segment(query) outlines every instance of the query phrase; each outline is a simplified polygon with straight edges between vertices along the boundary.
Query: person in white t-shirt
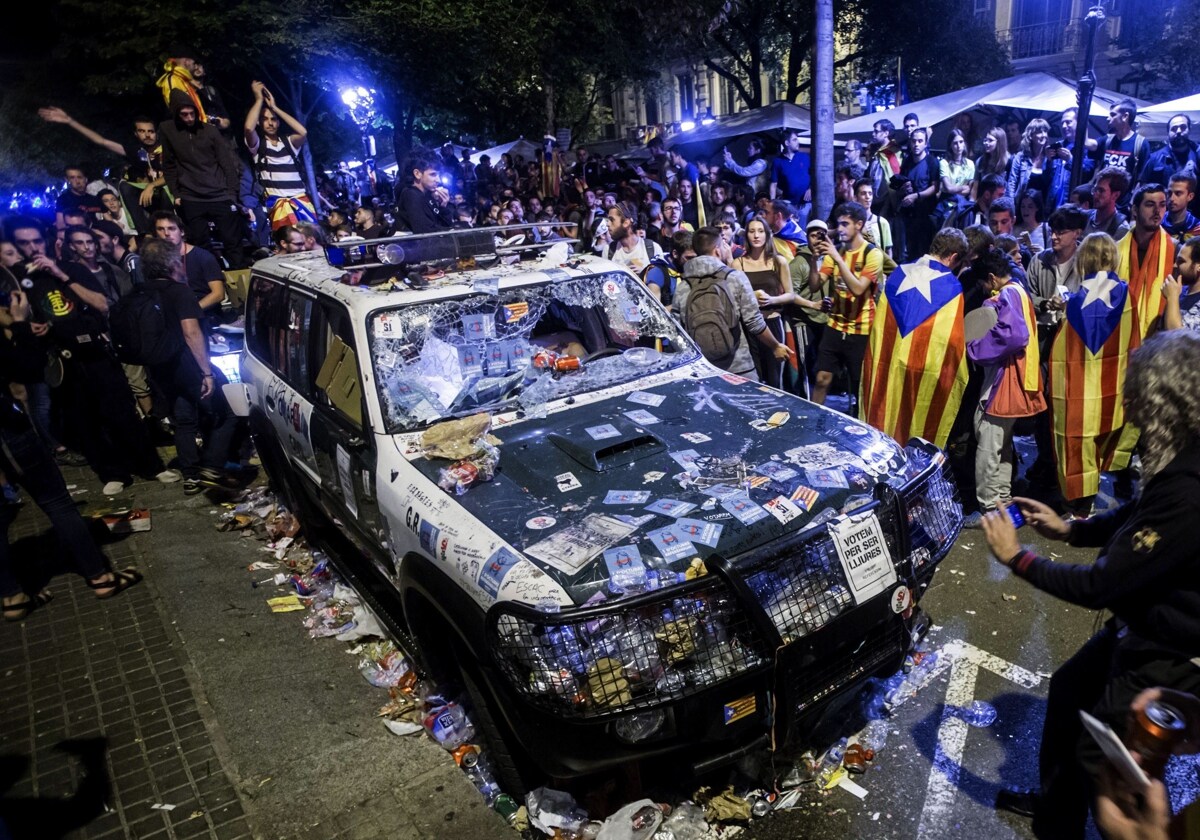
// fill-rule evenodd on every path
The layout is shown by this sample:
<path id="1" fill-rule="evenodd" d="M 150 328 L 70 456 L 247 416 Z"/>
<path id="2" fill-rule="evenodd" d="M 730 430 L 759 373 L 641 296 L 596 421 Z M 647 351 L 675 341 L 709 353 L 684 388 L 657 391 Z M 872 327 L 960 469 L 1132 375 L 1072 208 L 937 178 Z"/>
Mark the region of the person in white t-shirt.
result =
<path id="1" fill-rule="evenodd" d="M 640 276 L 652 259 L 662 255 L 662 250 L 658 243 L 643 237 L 635 229 L 635 221 L 629 218 L 622 205 L 618 204 L 608 209 L 605 217 L 611 241 L 606 250 L 605 257 L 624 266 Z"/>

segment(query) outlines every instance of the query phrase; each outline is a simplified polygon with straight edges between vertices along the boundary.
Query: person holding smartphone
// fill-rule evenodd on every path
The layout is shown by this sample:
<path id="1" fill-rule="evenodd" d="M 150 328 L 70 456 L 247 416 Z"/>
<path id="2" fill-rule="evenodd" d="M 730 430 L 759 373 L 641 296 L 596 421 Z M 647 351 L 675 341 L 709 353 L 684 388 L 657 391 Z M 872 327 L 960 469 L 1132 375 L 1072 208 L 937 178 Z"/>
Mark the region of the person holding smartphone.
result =
<path id="1" fill-rule="evenodd" d="M 1043 538 L 1100 549 L 1093 564 L 1058 563 L 1023 545 L 1008 515 L 995 510 L 982 517 L 984 534 L 994 557 L 1036 588 L 1083 608 L 1112 611 L 1112 618 L 1051 677 L 1039 757 L 1040 791 L 1002 790 L 996 806 L 1032 817 L 1035 836 L 1060 840 L 1083 839 L 1089 802 L 1106 763 L 1099 745 L 1084 730 L 1078 711 L 1086 711 L 1118 732 L 1125 731 L 1128 708 L 1147 685 L 1195 694 L 1200 691 L 1200 669 L 1193 660 L 1200 655 L 1200 577 L 1195 574 L 1195 522 L 1200 513 L 1200 335 L 1184 329 L 1153 335 L 1131 356 L 1123 394 L 1129 421 L 1144 430 L 1141 440 L 1143 487 L 1139 497 L 1103 514 L 1067 522 L 1044 503 L 1025 498 L 1014 499 L 1028 523 Z"/>

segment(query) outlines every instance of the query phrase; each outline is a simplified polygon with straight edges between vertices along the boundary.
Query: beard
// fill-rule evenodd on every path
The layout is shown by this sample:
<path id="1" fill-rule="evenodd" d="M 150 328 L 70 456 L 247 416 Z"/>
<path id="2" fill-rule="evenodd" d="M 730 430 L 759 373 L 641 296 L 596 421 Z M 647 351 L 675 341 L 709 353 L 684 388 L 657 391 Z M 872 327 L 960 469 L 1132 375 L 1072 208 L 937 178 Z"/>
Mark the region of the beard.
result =
<path id="1" fill-rule="evenodd" d="M 1178 153 L 1187 151 L 1190 145 L 1189 139 L 1185 136 L 1180 136 L 1176 135 L 1171 138 L 1170 142 L 1170 146 L 1172 150 Z"/>

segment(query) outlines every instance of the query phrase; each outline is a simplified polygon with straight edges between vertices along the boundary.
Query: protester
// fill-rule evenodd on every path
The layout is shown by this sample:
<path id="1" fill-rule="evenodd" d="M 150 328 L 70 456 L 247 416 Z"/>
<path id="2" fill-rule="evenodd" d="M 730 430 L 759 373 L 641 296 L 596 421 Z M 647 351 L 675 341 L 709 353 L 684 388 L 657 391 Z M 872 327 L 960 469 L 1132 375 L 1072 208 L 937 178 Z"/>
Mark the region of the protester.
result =
<path id="1" fill-rule="evenodd" d="M 674 233 L 667 253 L 651 259 L 650 263 L 642 273 L 642 278 L 650 291 L 665 306 L 670 308 L 685 264 L 696 255 L 692 245 L 692 231 L 680 230 Z"/>
<path id="2" fill-rule="evenodd" d="M 721 235 L 713 228 L 702 228 L 693 235 L 693 245 L 697 256 L 685 263 L 682 281 L 677 288 L 673 307 L 685 329 L 696 341 L 706 358 L 715 365 L 739 376 L 754 381 L 758 379 L 749 345 L 750 336 L 762 344 L 776 359 L 785 360 L 793 353 L 785 344 L 781 344 L 768 330 L 747 277 L 742 272 L 729 268 L 716 256 Z"/>
<path id="3" fill-rule="evenodd" d="M 165 393 L 174 423 L 174 435 L 179 465 L 183 475 L 183 493 L 192 496 L 207 487 L 230 489 L 238 484 L 223 471 L 230 455 L 238 420 L 229 408 L 221 388 L 225 380 L 219 369 L 210 364 L 207 342 L 201 327 L 203 313 L 189 288 L 179 247 L 171 241 L 161 239 L 146 243 L 142 254 L 147 287 L 162 310 L 167 332 L 162 339 L 170 350 L 169 361 L 149 365 L 150 376 Z M 208 430 L 203 453 L 198 449 L 197 440 L 203 420 Z"/>
<path id="4" fill-rule="evenodd" d="M 607 232 L 611 240 L 605 250 L 606 258 L 626 267 L 640 276 L 653 259 L 662 256 L 663 252 L 658 243 L 644 238 L 635 230 L 633 221 L 623 206 L 617 205 L 607 211 L 605 218 L 607 222 Z"/>
<path id="5" fill-rule="evenodd" d="M 828 226 L 823 220 L 815 219 L 809 221 L 806 242 L 798 246 L 789 266 L 794 297 L 793 305 L 785 310 L 797 336 L 796 349 L 799 365 L 804 374 L 798 383 L 797 393 L 806 397 L 810 397 L 816 374 L 816 367 L 821 339 L 829 319 L 829 313 L 825 311 L 824 300 L 832 295 L 832 277 L 820 273 L 819 260 L 808 244 L 814 236 L 828 236 Z"/>
<path id="6" fill-rule="evenodd" d="M 1200 220 L 1189 209 L 1195 198 L 1197 183 L 1197 176 L 1180 171 L 1170 176 L 1167 193 L 1167 212 L 1161 226 L 1171 235 L 1178 245 L 1191 238 L 1200 234 Z"/>
<path id="7" fill-rule="evenodd" d="M 243 134 L 246 147 L 254 162 L 254 171 L 263 189 L 264 205 L 272 230 L 302 221 L 315 221 L 316 213 L 313 201 L 308 195 L 298 156 L 307 138 L 307 130 L 303 124 L 279 107 L 270 90 L 261 82 L 256 80 L 251 83 L 254 99 L 245 119 Z M 291 131 L 286 134 L 280 134 L 283 124 Z"/>
<path id="8" fill-rule="evenodd" d="M 793 292 L 788 258 L 777 253 L 769 225 L 764 218 L 756 216 L 747 226 L 745 255 L 732 260 L 732 268 L 744 273 L 749 281 L 767 328 L 778 344 L 791 345 L 793 353 L 788 357 L 781 359 L 774 356 L 767 358 L 760 352 L 755 353 L 760 380 L 766 384 L 782 390 L 795 391 L 799 368 L 790 366 L 789 362 L 795 355 L 796 342 L 784 313 L 784 307 L 794 302 L 795 296 Z"/>
<path id="9" fill-rule="evenodd" d="M 948 218 L 945 227 L 956 227 L 963 230 L 973 225 L 987 225 L 991 206 L 995 200 L 1005 196 L 1007 188 L 1006 180 L 996 173 L 985 174 L 976 184 L 976 198 L 974 203 L 962 209 L 955 215 Z"/>
<path id="10" fill-rule="evenodd" d="M 978 196 L 981 183 L 984 178 L 989 175 L 996 175 L 1007 188 L 1012 159 L 1010 155 L 1006 134 L 1002 129 L 993 128 L 983 138 L 983 153 L 975 162 L 975 181 L 972 191 L 972 196 Z"/>
<path id="11" fill-rule="evenodd" d="M 972 188 L 975 178 L 975 165 L 967 156 L 967 147 L 965 135 L 959 129 L 952 129 L 948 138 L 948 155 L 939 162 L 939 172 L 940 186 L 937 222 L 938 227 L 948 218 L 956 214 L 963 207 L 969 205 Z"/>
<path id="12" fill-rule="evenodd" d="M 1033 253 L 1037 253 L 1048 247 L 1049 237 L 1049 227 L 1045 220 L 1046 216 L 1042 194 L 1036 188 L 1027 188 L 1018 203 L 1018 218 L 1013 229 L 1014 234 L 1018 236 L 1024 246 Z"/>
<path id="13" fill-rule="evenodd" d="M 1062 150 L 1064 162 L 1069 169 L 1073 169 L 1073 160 L 1075 152 L 1076 131 L 1078 123 L 1078 108 L 1070 107 L 1063 111 L 1060 117 L 1060 124 L 1062 135 Z M 1087 129 L 1085 121 L 1085 145 L 1081 167 L 1081 176 L 1084 181 L 1090 181 L 1094 175 L 1095 167 L 1095 158 L 1093 157 L 1097 144 L 1096 140 L 1087 137 Z M 1077 204 L 1075 198 L 1071 196 L 1070 201 Z"/>
<path id="14" fill-rule="evenodd" d="M 432 160 L 416 154 L 405 163 L 404 171 L 409 174 L 410 182 L 401 192 L 399 198 L 399 212 L 397 220 L 401 227 L 415 233 L 434 233 L 449 229 L 453 225 L 447 210 L 449 194 L 439 181 L 439 173 Z M 524 222 L 522 217 L 518 222 Z"/>
<path id="15" fill-rule="evenodd" d="M 1039 759 L 1041 791 L 1001 791 L 996 806 L 1031 816 L 1036 837 L 1074 840 L 1084 837 L 1091 789 L 1105 762 L 1099 745 L 1084 729 L 1078 712 L 1085 711 L 1122 733 L 1126 728 L 1129 705 L 1146 686 L 1160 686 L 1194 694 L 1200 690 L 1200 671 L 1192 660 L 1200 646 L 1200 581 L 1194 573 L 1195 543 L 1194 524 L 1200 516 L 1200 337 L 1186 329 L 1151 336 L 1130 359 L 1123 395 L 1129 422 L 1141 428 L 1142 493 L 1117 510 L 1067 523 L 1045 504 L 1026 498 L 1015 499 L 1025 519 L 1041 536 L 1080 547 L 1101 548 L 1093 565 L 1055 562 L 1024 548 L 1006 512 L 992 511 L 983 519 L 984 532 L 994 557 L 1040 590 L 1087 609 L 1112 611 L 1112 616 L 1074 656 L 1056 670 L 1050 682 Z"/>
<path id="16" fill-rule="evenodd" d="M 1137 111 L 1136 104 L 1130 99 L 1124 99 L 1110 107 L 1109 124 L 1110 133 L 1100 141 L 1095 155 L 1103 168 L 1123 168 L 1130 185 L 1137 183 L 1139 176 L 1145 168 L 1149 157 L 1149 144 L 1145 137 L 1136 131 L 1135 123 Z M 1124 213 L 1129 212 L 1130 198 L 1127 190 L 1119 199 L 1119 208 Z"/>
<path id="17" fill-rule="evenodd" d="M 899 259 L 913 261 L 926 253 L 934 233 L 931 215 L 936 204 L 936 195 L 940 185 L 938 159 L 928 151 L 928 130 L 919 127 L 912 130 L 909 142 L 910 153 L 904 158 L 894 191 L 899 196 L 896 214 L 892 220 L 894 224 L 895 246 Z"/>
<path id="18" fill-rule="evenodd" d="M 786 200 L 792 207 L 799 226 L 803 227 L 810 213 L 812 197 L 810 175 L 811 160 L 808 154 L 801 152 L 801 138 L 799 130 L 787 128 L 784 132 L 782 151 L 772 162 L 770 171 L 769 198 Z"/>
<path id="19" fill-rule="evenodd" d="M 1175 264 L 1176 241 L 1160 226 L 1166 213 L 1167 200 L 1163 185 L 1152 184 L 1140 187 L 1133 197 L 1133 229 L 1117 242 L 1120 259 L 1117 274 L 1128 282 L 1137 317 L 1140 336 L 1146 337 L 1150 335 L 1163 311 L 1164 303 L 1162 292 L 1163 283 Z"/>
<path id="20" fill-rule="evenodd" d="M 836 247 L 827 235 L 820 235 L 810 244 L 814 253 L 822 259 L 820 273 L 832 281 L 832 294 L 824 303 L 830 318 L 822 336 L 816 366 L 816 377 L 812 395 L 813 402 L 823 405 L 835 373 L 845 369 L 850 385 L 850 393 L 857 398 L 864 356 L 875 311 L 875 289 L 882 272 L 883 261 L 882 252 L 863 238 L 862 232 L 867 216 L 866 208 L 851 201 L 836 210 L 840 247 Z"/>
<path id="21" fill-rule="evenodd" d="M 0 469 L 9 480 L 18 483 L 49 519 L 63 558 L 80 575 L 98 598 L 111 598 L 142 580 L 142 575 L 132 567 L 113 572 L 91 535 L 87 524 L 80 514 L 51 453 L 37 435 L 18 401 L 12 397 L 10 385 L 36 379 L 45 365 L 45 355 L 32 328 L 35 316 L 29 299 L 22 290 L 10 292 L 6 312 L 10 326 L 0 334 L 0 404 Z M 0 595 L 5 622 L 21 622 L 35 609 L 50 602 L 52 595 L 46 588 L 32 595 L 24 592 L 12 565 L 12 541 L 6 537 L 0 548 Z M 6 532 L 15 518 L 18 507 L 4 504 L 0 509 L 0 520 Z"/>
<path id="22" fill-rule="evenodd" d="M 954 273 L 967 257 L 968 241 L 962 232 L 953 228 L 940 231 L 934 238 L 929 254 L 912 263 L 900 266 L 883 282 L 863 363 L 860 417 L 905 446 L 915 435 L 945 448 L 968 378 L 963 318 L 964 304 L 961 285 Z"/>
<path id="23" fill-rule="evenodd" d="M 890 222 L 885 218 L 874 213 L 871 209 L 874 199 L 873 185 L 869 178 L 861 178 L 854 183 L 854 193 L 853 200 L 868 210 L 868 218 L 863 230 L 863 235 L 865 239 L 881 249 L 888 258 L 893 257 L 893 242 Z"/>
<path id="24" fill-rule="evenodd" d="M 1076 268 L 1081 277 L 1080 290 L 1066 301 L 1064 324 L 1054 341 L 1049 356 L 1049 388 L 1058 484 L 1070 514 L 1084 517 L 1089 516 L 1102 472 L 1128 468 L 1136 435 L 1125 434 L 1125 411 L 1121 398 L 1129 355 L 1141 341 L 1130 287 L 1117 276 L 1118 257 L 1116 244 L 1105 234 L 1095 233 L 1084 239 L 1075 258 Z"/>
<path id="25" fill-rule="evenodd" d="M 172 90 L 170 100 L 173 119 L 161 123 L 158 132 L 163 144 L 165 177 L 189 240 L 193 245 L 202 247 L 210 243 L 209 223 L 215 224 L 222 245 L 223 255 L 233 269 L 243 268 L 245 260 L 241 243 L 244 225 L 236 204 L 239 193 L 240 169 L 236 156 L 215 127 L 203 122 L 192 99 L 181 90 Z"/>
<path id="26" fill-rule="evenodd" d="M 1044 397 L 1033 306 L 1025 290 L 1012 280 L 1011 263 L 1003 254 L 993 251 L 982 258 L 975 269 L 979 277 L 985 277 L 983 288 L 992 295 L 982 306 L 995 310 L 995 322 L 984 336 L 966 343 L 969 359 L 983 367 L 983 380 L 975 414 L 976 455 L 975 464 L 975 484 L 979 510 L 964 520 L 964 527 L 980 528 L 981 514 L 1011 497 L 1014 458 L 1013 437 L 1015 423 L 1020 418 L 1033 416 L 1047 409 Z"/>
<path id="27" fill-rule="evenodd" d="M 206 334 L 212 331 L 213 321 L 226 295 L 226 287 L 224 274 L 216 258 L 204 248 L 195 246 L 188 242 L 178 217 L 169 213 L 156 213 L 152 218 L 156 238 L 168 242 L 178 249 L 184 269 L 186 282 L 203 314 L 201 324 Z"/>
<path id="28" fill-rule="evenodd" d="M 745 166 L 737 164 L 727 147 L 723 149 L 723 164 L 725 169 L 744 179 L 754 193 L 768 192 L 770 188 L 770 163 L 764 156 L 764 147 L 762 141 L 756 138 L 751 138 L 747 144 L 747 150 L 748 160 Z"/>
<path id="29" fill-rule="evenodd" d="M 1128 192 L 1132 182 L 1123 167 L 1110 166 L 1099 171 L 1092 186 L 1092 208 L 1085 234 L 1102 231 L 1118 242 L 1128 231 L 1129 227 L 1124 214 L 1120 211 L 1119 206 L 1123 198 Z"/>
<path id="30" fill-rule="evenodd" d="M 67 215 L 73 213 L 82 214 L 82 220 L 73 222 L 77 224 L 86 224 L 96 219 L 104 210 L 103 205 L 97 197 L 87 192 L 87 177 L 81 166 L 69 166 L 63 171 L 67 186 L 56 198 L 56 228 L 61 231 L 72 224 Z"/>

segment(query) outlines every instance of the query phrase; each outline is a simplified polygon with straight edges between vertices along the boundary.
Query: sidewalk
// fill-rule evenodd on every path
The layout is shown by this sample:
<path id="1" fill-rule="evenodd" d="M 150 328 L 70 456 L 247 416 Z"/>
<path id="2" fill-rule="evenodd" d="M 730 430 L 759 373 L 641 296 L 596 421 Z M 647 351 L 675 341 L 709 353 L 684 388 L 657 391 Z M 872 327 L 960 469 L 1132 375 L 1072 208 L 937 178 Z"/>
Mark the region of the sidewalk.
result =
<path id="1" fill-rule="evenodd" d="M 448 835 L 509 840 L 514 835 L 483 802 L 445 751 L 421 735 L 402 739 L 387 732 L 374 715 L 387 696 L 361 679 L 344 643 L 310 639 L 298 613 L 272 614 L 264 604 L 276 588 L 253 589 L 246 565 L 262 557 L 258 543 L 215 530 L 216 505 L 204 496 L 184 497 L 178 487 L 141 482 L 127 491 L 128 501 L 151 510 L 154 530 L 109 542 L 104 548 L 116 568 L 137 564 L 147 580 L 109 602 L 96 599 L 77 576 L 60 573 L 50 584 L 55 600 L 20 624 L 0 626 L 0 815 L 17 837 L 128 838 L 163 840 L 170 838 L 421 838 Z M 54 551 L 41 513 L 28 501 L 9 534 L 18 560 Z M 68 482 L 88 491 L 76 499 L 102 503 L 97 481 L 85 470 L 66 470 Z M 101 739 L 82 745 L 83 759 L 55 748 L 66 739 Z M 110 812 L 102 813 L 104 774 L 111 783 Z M 85 762 L 96 768 L 82 785 Z"/>

